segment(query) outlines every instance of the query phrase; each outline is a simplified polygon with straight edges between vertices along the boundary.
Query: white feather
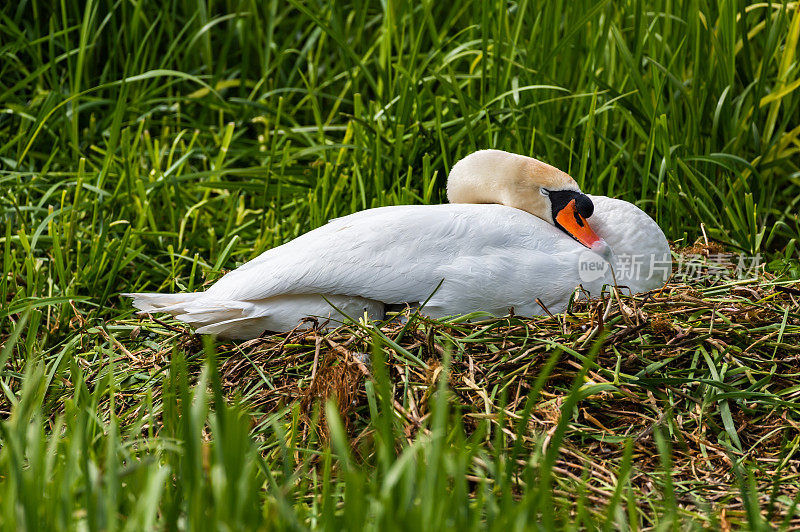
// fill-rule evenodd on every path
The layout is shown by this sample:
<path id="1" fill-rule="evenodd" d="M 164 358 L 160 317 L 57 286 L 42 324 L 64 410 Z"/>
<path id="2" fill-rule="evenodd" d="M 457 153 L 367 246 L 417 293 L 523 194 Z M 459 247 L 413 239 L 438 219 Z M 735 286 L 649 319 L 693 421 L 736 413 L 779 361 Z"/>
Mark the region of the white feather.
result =
<path id="1" fill-rule="evenodd" d="M 367 313 L 372 318 L 382 317 L 384 304 L 421 303 L 433 295 L 422 312 L 435 317 L 483 310 L 500 316 L 513 307 L 517 314 L 530 315 L 543 313 L 537 298 L 553 313 L 563 312 L 578 284 L 592 295 L 598 295 L 603 286 L 614 283 L 610 270 L 590 281 L 583 281 L 581 269 L 589 250 L 543 219 L 521 210 L 497 204 L 449 204 L 428 206 L 400 206 L 371 209 L 334 220 L 279 247 L 271 249 L 223 277 L 205 292 L 190 294 L 128 294 L 142 312 L 168 312 L 197 327 L 197 332 L 236 338 L 253 338 L 265 330 L 279 331 L 294 328 L 305 316 L 344 319 L 326 302 L 326 298 L 353 318 Z M 669 275 L 670 250 L 662 232 L 652 219 L 632 204 L 611 198 L 591 196 L 595 209 L 589 224 L 611 246 L 617 273 L 627 266 L 628 257 L 638 257 L 640 272 L 621 281 L 636 293 L 660 287 Z"/>

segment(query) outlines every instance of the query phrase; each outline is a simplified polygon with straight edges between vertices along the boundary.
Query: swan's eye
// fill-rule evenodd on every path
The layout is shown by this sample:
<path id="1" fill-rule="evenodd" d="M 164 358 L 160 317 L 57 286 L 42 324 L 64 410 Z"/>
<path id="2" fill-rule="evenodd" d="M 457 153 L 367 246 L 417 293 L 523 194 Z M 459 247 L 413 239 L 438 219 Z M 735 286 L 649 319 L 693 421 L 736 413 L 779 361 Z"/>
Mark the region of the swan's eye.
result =
<path id="1" fill-rule="evenodd" d="M 540 187 L 540 193 L 541 195 L 546 197 L 549 196 L 549 190 L 546 189 L 542 187 Z"/>

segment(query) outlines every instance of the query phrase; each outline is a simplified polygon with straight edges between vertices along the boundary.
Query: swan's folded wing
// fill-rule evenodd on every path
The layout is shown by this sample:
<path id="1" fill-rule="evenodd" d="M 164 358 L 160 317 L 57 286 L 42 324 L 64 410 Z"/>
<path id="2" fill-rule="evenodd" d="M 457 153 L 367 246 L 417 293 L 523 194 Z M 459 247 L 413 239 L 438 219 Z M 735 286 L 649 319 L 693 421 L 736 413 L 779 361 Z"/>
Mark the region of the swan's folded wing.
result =
<path id="1" fill-rule="evenodd" d="M 258 300 L 281 294 L 339 294 L 363 297 L 388 303 L 400 303 L 426 300 L 444 277 L 457 274 L 452 267 L 461 257 L 484 257 L 486 249 L 502 249 L 510 253 L 517 248 L 539 256 L 546 261 L 553 249 L 536 249 L 548 242 L 561 243 L 565 241 L 554 227 L 528 213 L 499 205 L 437 205 L 433 206 L 402 206 L 373 209 L 337 219 L 286 244 L 268 251 L 222 278 L 205 293 L 210 297 L 221 297 L 234 300 Z"/>

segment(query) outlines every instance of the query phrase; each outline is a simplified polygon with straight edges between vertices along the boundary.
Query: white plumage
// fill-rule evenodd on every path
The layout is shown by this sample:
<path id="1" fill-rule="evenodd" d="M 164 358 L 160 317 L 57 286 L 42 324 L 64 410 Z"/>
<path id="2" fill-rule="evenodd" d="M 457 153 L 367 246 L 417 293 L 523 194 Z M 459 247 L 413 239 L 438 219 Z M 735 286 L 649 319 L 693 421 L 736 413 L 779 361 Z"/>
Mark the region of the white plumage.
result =
<path id="1" fill-rule="evenodd" d="M 592 295 L 599 295 L 603 285 L 613 284 L 611 272 L 582 271 L 588 263 L 605 261 L 551 223 L 518 208 L 495 204 L 447 204 L 428 206 L 396 206 L 366 210 L 334 220 L 283 245 L 267 251 L 223 277 L 205 292 L 178 294 L 128 294 L 141 312 L 166 312 L 196 327 L 198 332 L 233 338 L 253 338 L 265 331 L 291 330 L 306 316 L 343 319 L 325 299 L 349 315 L 383 318 L 385 304 L 418 304 L 430 298 L 422 313 L 436 317 L 482 311 L 504 316 L 512 307 L 518 315 L 543 314 L 537 298 L 553 313 L 563 312 L 578 284 Z M 590 196 L 595 208 L 590 227 L 608 244 L 619 283 L 638 293 L 660 287 L 669 275 L 670 253 L 666 239 L 655 222 L 634 205 L 614 198 Z"/>

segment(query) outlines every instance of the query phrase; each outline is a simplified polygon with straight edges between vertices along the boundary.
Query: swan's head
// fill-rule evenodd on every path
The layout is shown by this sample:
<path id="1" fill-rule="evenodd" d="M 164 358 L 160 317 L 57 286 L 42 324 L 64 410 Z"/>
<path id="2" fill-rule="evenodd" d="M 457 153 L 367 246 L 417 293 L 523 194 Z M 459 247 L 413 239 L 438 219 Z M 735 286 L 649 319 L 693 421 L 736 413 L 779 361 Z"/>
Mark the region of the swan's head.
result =
<path id="1" fill-rule="evenodd" d="M 590 198 L 582 193 L 576 182 L 568 174 L 539 160 L 498 150 L 481 150 L 468 155 L 455 164 L 448 177 L 447 190 L 448 200 L 452 203 L 496 203 L 524 210 L 554 225 L 587 247 L 605 256 L 609 253 L 607 244 L 592 229 L 587 221 L 593 214 L 594 206 Z"/>

